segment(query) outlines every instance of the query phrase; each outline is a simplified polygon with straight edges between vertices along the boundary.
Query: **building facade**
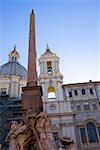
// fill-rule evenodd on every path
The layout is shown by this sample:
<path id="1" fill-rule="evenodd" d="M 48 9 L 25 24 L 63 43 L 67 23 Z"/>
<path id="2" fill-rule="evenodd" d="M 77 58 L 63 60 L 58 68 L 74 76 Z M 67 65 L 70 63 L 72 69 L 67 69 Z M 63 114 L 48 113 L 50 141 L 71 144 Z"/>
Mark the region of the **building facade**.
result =
<path id="1" fill-rule="evenodd" d="M 100 82 L 94 82 L 90 81 L 85 83 L 67 84 L 63 85 L 63 76 L 60 72 L 59 63 L 59 58 L 56 54 L 51 51 L 49 47 L 47 47 L 46 52 L 40 56 L 39 61 L 40 70 L 39 79 L 39 84 L 42 86 L 43 94 L 42 98 L 44 111 L 47 113 L 51 120 L 52 130 L 56 139 L 57 143 L 60 141 L 57 141 L 57 137 L 66 137 L 74 140 L 74 149 L 79 150 L 100 150 Z M 4 140 L 9 130 L 10 124 L 12 120 L 20 121 L 22 118 L 22 103 L 21 99 L 22 93 L 22 87 L 26 86 L 27 80 L 27 71 L 19 62 L 20 55 L 15 49 L 9 54 L 9 58 L 8 62 L 0 67 L 0 142 L 1 144 L 5 143 Z"/>
<path id="2" fill-rule="evenodd" d="M 66 137 L 74 140 L 74 146 L 76 150 L 100 150 L 100 82 L 93 82 L 91 81 L 84 83 L 69 84 L 63 85 L 63 76 L 60 72 L 59 63 L 59 57 L 55 53 L 51 52 L 50 48 L 47 46 L 46 52 L 40 56 L 39 61 L 40 70 L 39 79 L 39 83 L 42 87 L 43 93 L 42 99 L 44 112 L 45 111 L 51 119 L 52 129 L 55 137 Z M 19 62 L 20 56 L 14 47 L 14 49 L 9 55 L 8 63 L 5 64 L 0 67 L 0 130 L 0 143 L 3 143 L 8 131 L 9 131 L 10 124 L 12 120 L 16 120 L 20 121 L 22 118 L 22 109 L 21 105 L 22 105 L 21 99 L 22 93 L 22 87 L 26 86 L 27 80 L 27 71 Z"/>
<path id="3" fill-rule="evenodd" d="M 74 149 L 81 150 L 91 150 L 91 149 L 95 150 L 99 150 L 100 148 L 100 82 L 93 82 L 90 80 L 89 82 L 83 83 L 69 84 L 63 85 L 63 76 L 60 72 L 59 65 L 59 60 L 58 56 L 54 53 L 47 47 L 46 52 L 42 54 L 39 60 L 40 70 L 39 80 L 43 90 L 43 96 L 42 98 L 43 102 L 44 110 L 49 116 L 51 118 L 52 128 L 55 136 L 65 137 L 69 137 L 69 138 L 74 140 Z"/>
<path id="4" fill-rule="evenodd" d="M 86 83 L 82 83 L 63 85 L 62 88 L 63 86 L 64 95 L 64 99 L 65 101 L 69 101 L 71 105 L 71 109 L 73 112 L 74 113 L 73 118 L 74 125 L 75 137 L 77 145 L 77 149 L 81 150 L 85 150 L 91 149 L 95 150 L 100 149 L 100 112 L 100 82 L 93 82 L 91 81 Z"/>

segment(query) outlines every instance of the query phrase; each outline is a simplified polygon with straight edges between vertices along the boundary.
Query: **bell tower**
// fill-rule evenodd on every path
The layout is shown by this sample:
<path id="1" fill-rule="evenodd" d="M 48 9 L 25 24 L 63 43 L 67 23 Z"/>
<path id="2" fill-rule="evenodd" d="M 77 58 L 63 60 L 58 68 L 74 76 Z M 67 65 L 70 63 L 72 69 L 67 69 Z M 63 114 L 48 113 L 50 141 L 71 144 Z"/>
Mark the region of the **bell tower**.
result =
<path id="1" fill-rule="evenodd" d="M 43 103 L 43 107 L 44 111 L 46 111 L 48 114 L 53 113 L 59 113 L 57 112 L 61 111 L 60 106 L 60 101 L 62 104 L 63 99 L 63 95 L 62 84 L 63 76 L 60 72 L 59 67 L 59 58 L 56 54 L 52 52 L 48 46 L 47 45 L 46 52 L 43 54 L 42 54 L 39 60 L 40 72 L 39 78 L 40 82 L 41 87 L 42 85 L 43 94 L 42 99 Z"/>

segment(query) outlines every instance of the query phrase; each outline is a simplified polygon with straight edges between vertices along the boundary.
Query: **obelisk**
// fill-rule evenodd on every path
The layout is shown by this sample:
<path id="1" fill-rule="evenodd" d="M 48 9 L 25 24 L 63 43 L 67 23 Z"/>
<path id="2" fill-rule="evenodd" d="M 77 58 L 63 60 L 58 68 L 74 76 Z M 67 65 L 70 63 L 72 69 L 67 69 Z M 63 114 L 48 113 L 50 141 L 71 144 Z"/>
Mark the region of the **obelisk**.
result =
<path id="1" fill-rule="evenodd" d="M 22 99 L 22 109 L 23 117 L 25 117 L 28 110 L 31 109 L 36 112 L 41 112 L 43 109 L 43 105 L 41 95 L 42 91 L 41 93 L 41 87 L 37 85 L 37 78 L 36 61 L 36 46 L 35 29 L 35 14 L 33 10 L 32 11 L 30 15 L 30 25 L 29 38 L 29 42 L 28 59 L 28 71 L 27 86 L 23 88 L 23 92 L 24 92 Z"/>
<path id="2" fill-rule="evenodd" d="M 37 83 L 37 78 L 36 63 L 36 49 L 35 34 L 35 15 L 33 9 L 32 12 L 30 15 L 30 24 L 29 39 L 29 45 L 28 60 L 28 85 L 31 86 L 35 85 L 36 87 Z"/>

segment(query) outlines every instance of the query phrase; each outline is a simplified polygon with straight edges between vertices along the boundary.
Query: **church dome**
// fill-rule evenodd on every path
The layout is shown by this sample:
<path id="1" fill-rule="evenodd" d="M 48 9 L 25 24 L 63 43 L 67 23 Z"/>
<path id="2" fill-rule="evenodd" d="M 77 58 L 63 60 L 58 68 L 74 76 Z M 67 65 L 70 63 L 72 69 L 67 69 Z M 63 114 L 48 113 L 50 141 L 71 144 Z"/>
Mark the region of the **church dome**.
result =
<path id="1" fill-rule="evenodd" d="M 6 76 L 11 75 L 20 76 L 26 78 L 27 78 L 27 72 L 26 68 L 23 67 L 19 62 L 20 55 L 19 54 L 16 50 L 15 46 L 14 49 L 12 52 L 10 52 L 8 56 L 9 56 L 9 60 L 8 63 L 4 64 L 1 66 L 0 67 L 0 75 L 8 75 Z"/>

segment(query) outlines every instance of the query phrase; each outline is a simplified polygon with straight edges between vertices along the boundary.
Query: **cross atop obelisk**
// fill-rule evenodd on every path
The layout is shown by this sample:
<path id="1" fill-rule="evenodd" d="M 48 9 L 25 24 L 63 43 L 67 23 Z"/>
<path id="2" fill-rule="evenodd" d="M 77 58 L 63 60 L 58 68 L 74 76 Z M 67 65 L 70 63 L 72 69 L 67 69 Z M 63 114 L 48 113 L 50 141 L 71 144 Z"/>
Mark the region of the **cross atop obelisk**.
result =
<path id="1" fill-rule="evenodd" d="M 32 11 L 30 15 L 30 24 L 29 39 L 29 45 L 28 60 L 28 86 L 34 86 L 32 85 L 36 86 L 37 84 L 37 78 L 36 63 L 36 43 L 35 38 L 36 40 L 35 35 L 35 14 L 32 8 Z"/>

